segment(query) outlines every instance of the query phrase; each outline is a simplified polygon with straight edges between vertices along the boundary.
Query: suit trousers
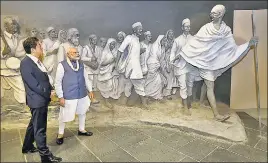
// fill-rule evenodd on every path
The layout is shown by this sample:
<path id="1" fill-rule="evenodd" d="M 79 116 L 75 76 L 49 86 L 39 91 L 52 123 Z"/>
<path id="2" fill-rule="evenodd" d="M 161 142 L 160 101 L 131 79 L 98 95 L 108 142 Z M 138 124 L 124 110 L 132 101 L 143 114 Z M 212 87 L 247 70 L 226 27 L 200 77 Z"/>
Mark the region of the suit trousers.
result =
<path id="1" fill-rule="evenodd" d="M 33 142 L 35 141 L 41 157 L 46 155 L 50 155 L 50 152 L 48 147 L 47 146 L 47 137 L 46 133 L 47 129 L 47 120 L 48 110 L 48 106 L 43 106 L 45 107 L 35 108 L 30 108 L 32 116 L 26 131 L 26 133 L 22 149 L 25 150 L 29 150 L 33 148 L 34 147 Z"/>

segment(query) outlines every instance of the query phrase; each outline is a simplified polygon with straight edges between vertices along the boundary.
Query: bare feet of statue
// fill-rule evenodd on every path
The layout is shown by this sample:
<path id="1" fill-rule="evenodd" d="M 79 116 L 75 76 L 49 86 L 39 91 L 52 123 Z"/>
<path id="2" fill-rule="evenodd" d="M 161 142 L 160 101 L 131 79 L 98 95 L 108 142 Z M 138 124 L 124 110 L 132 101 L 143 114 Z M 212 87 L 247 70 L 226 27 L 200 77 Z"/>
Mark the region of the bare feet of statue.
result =
<path id="1" fill-rule="evenodd" d="M 167 95 L 167 100 L 172 100 L 172 96 L 170 94 L 168 97 Z"/>
<path id="2" fill-rule="evenodd" d="M 105 99 L 105 101 L 104 105 L 109 108 L 112 109 L 114 107 L 113 104 L 112 105 L 109 101 L 109 99 Z"/>
<path id="3" fill-rule="evenodd" d="M 223 115 L 219 115 L 215 116 L 216 121 L 223 122 L 229 119 L 230 117 L 230 115 L 226 114 L 228 115 L 221 116 Z"/>
<path id="4" fill-rule="evenodd" d="M 187 116 L 191 116 L 191 110 L 189 109 L 183 109 L 183 114 Z"/>
<path id="5" fill-rule="evenodd" d="M 145 109 L 148 109 L 149 108 L 148 103 L 148 98 L 144 96 L 140 96 L 142 104 L 142 106 L 141 107 Z"/>
<path id="6" fill-rule="evenodd" d="M 121 95 L 121 96 L 118 102 L 120 103 L 118 104 L 125 105 L 126 105 L 128 100 L 128 99 L 125 95 Z"/>

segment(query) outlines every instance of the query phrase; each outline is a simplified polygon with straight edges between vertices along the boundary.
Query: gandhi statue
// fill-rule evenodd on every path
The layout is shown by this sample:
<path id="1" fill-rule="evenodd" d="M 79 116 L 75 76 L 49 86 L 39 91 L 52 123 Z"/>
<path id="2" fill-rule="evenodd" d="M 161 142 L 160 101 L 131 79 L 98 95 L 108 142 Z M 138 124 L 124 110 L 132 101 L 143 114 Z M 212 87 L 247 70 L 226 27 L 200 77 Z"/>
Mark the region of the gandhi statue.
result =
<path id="1" fill-rule="evenodd" d="M 216 120 L 221 122 L 225 121 L 229 119 L 230 115 L 220 115 L 217 109 L 215 96 L 214 91 L 214 81 L 224 72 L 233 66 L 241 60 L 249 51 L 253 47 L 257 44 L 258 38 L 254 37 L 248 42 L 239 46 L 236 44 L 230 27 L 226 25 L 224 21 L 222 20 L 225 14 L 225 6 L 221 5 L 216 5 L 211 11 L 210 16 L 212 21 L 201 27 L 197 34 L 190 40 L 186 44 L 181 50 L 179 54 L 187 62 L 196 67 L 197 67 L 200 75 L 203 78 L 207 88 L 207 96 Z"/>

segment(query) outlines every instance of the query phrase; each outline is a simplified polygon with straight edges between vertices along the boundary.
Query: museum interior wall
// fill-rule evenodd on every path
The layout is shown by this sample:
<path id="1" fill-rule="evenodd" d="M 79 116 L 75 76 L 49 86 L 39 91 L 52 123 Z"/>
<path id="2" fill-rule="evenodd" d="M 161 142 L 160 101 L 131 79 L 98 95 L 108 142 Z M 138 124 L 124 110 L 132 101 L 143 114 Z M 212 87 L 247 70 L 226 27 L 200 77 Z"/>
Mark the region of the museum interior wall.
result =
<path id="1" fill-rule="evenodd" d="M 230 107 L 234 109 L 248 109 L 257 108 L 257 103 L 256 90 L 257 84 L 255 78 L 256 74 L 255 71 L 254 52 L 252 49 L 247 56 L 240 62 L 232 68 L 231 85 L 231 98 Z M 259 85 L 260 93 L 260 108 L 267 109 L 267 8 L 262 10 L 254 10 L 254 18 L 255 22 L 256 34 L 259 38 L 259 43 L 257 48 L 258 66 Z M 252 12 L 251 10 L 236 10 L 234 13 L 234 19 L 233 32 L 236 40 L 239 45 L 252 37 L 252 20 L 251 16 Z"/>
<path id="2" fill-rule="evenodd" d="M 105 1 L 95 2 L 91 2 L 59 1 L 55 2 L 51 1 L 44 1 L 40 2 L 34 1 L 5 1 L 1 1 L 1 17 L 5 15 L 16 15 L 19 17 L 23 33 L 27 27 L 45 28 L 49 26 L 53 26 L 60 29 L 66 29 L 74 27 L 79 29 L 81 37 L 81 44 L 85 45 L 88 39 L 88 35 L 94 33 L 102 37 L 115 37 L 120 30 L 130 33 L 132 23 L 138 21 L 142 22 L 145 30 L 151 30 L 154 41 L 159 34 L 164 34 L 169 29 L 174 29 L 176 38 L 182 33 L 181 28 L 181 21 L 186 17 L 190 18 L 191 22 L 192 34 L 195 34 L 201 26 L 210 21 L 209 18 L 209 14 L 212 7 L 217 4 L 222 4 L 226 6 L 227 10 L 224 20 L 229 27 L 233 28 L 233 16 L 234 10 L 260 9 L 267 8 L 267 1 L 186 1 L 171 1 L 167 2 L 163 1 L 126 1 L 128 2 L 119 1 L 103 2 Z M 230 103 L 231 77 L 231 69 L 217 79 L 215 87 L 217 101 L 218 100 L 228 104 Z M 252 92 L 249 88 L 248 91 Z"/>

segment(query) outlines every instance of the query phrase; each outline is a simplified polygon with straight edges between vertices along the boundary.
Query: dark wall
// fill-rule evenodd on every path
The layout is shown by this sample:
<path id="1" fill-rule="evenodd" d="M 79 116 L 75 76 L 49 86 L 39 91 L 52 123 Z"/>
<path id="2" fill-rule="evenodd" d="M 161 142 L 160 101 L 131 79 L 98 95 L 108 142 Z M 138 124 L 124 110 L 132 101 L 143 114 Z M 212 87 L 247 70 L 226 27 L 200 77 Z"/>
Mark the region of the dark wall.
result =
<path id="1" fill-rule="evenodd" d="M 214 5 L 218 4 L 222 4 L 226 6 L 227 11 L 224 20 L 232 29 L 233 23 L 233 11 L 237 9 L 267 9 L 267 1 L 82 1 L 78 2 L 72 1 L 21 1 L 15 2 L 1 1 L 1 15 L 18 15 L 24 27 L 43 27 L 54 26 L 58 28 L 69 29 L 67 28 L 75 27 L 79 29 L 81 37 L 82 43 L 83 44 L 87 43 L 87 38 L 89 34 L 94 33 L 99 36 L 110 37 L 115 37 L 117 32 L 122 30 L 128 33 L 131 33 L 131 25 L 137 21 L 141 21 L 145 29 L 151 31 L 154 39 L 160 34 L 164 34 L 169 29 L 174 29 L 176 37 L 181 34 L 181 21 L 187 17 L 191 19 L 192 29 L 192 34 L 196 33 L 200 27 L 209 21 L 209 13 Z M 229 70 L 216 80 L 216 98 L 219 100 L 229 104 L 231 71 Z"/>

